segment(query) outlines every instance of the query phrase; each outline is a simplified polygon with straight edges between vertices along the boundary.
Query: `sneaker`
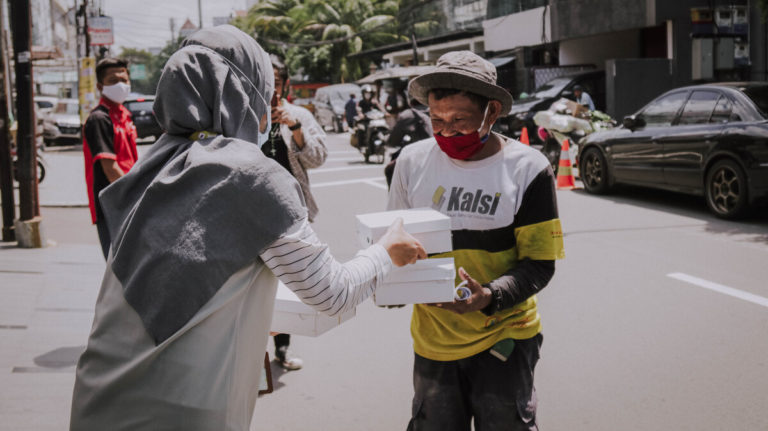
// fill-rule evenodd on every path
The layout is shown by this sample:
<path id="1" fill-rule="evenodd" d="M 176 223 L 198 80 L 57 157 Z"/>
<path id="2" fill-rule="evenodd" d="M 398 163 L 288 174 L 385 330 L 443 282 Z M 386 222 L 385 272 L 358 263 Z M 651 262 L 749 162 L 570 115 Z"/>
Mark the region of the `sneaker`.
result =
<path id="1" fill-rule="evenodd" d="M 292 357 L 288 357 L 287 352 L 287 347 L 280 347 L 275 352 L 275 358 L 280 364 L 283 368 L 289 371 L 298 370 L 303 367 L 303 361 L 299 358 Z"/>
<path id="2" fill-rule="evenodd" d="M 298 358 L 288 358 L 280 361 L 280 365 L 285 369 L 289 371 L 298 370 L 303 367 L 303 363 L 302 359 Z"/>

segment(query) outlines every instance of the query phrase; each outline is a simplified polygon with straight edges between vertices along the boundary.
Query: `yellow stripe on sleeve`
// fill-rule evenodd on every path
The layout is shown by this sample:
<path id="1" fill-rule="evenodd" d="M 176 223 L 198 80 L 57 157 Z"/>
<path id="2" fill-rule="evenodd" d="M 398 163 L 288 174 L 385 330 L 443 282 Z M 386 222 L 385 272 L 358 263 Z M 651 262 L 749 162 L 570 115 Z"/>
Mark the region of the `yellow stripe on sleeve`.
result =
<path id="1" fill-rule="evenodd" d="M 565 257 L 564 250 L 562 229 L 560 219 L 553 219 L 547 221 L 520 227 L 515 229 L 515 233 L 518 255 L 520 259 L 528 258 L 534 260 L 553 260 L 562 259 Z"/>

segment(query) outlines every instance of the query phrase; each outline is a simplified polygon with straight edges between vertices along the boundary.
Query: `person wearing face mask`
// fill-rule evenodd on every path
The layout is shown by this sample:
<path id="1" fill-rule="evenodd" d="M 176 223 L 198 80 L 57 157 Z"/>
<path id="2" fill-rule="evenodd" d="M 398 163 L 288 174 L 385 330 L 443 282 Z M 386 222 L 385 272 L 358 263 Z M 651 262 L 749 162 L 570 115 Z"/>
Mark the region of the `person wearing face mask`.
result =
<path id="1" fill-rule="evenodd" d="M 326 135 L 310 111 L 302 107 L 291 104 L 284 97 L 289 87 L 289 76 L 288 69 L 283 59 L 272 53 L 270 57 L 273 65 L 275 89 L 272 99 L 271 118 L 272 126 L 268 140 L 262 148 L 263 153 L 276 161 L 296 178 L 300 185 L 308 211 L 308 220 L 312 223 L 319 210 L 311 191 L 307 169 L 316 168 L 323 164 L 327 156 L 327 149 L 324 143 Z M 274 335 L 275 358 L 285 370 L 297 370 L 303 367 L 303 361 L 299 358 L 288 355 L 290 340 L 290 334 L 278 334 Z"/>
<path id="2" fill-rule="evenodd" d="M 465 281 L 472 294 L 468 299 L 449 303 L 414 306 L 411 329 L 415 353 L 413 381 L 415 392 L 409 430 L 467 430 L 473 418 L 475 430 L 537 430 L 536 397 L 533 384 L 535 367 L 542 341 L 540 317 L 537 308 L 536 294 L 547 285 L 554 273 L 554 261 L 564 257 L 562 235 L 556 200 L 554 176 L 547 159 L 539 152 L 519 142 L 490 131 L 496 119 L 510 110 L 512 96 L 496 84 L 496 69 L 492 64 L 469 51 L 448 52 L 439 58 L 433 71 L 415 78 L 409 84 L 409 95 L 428 106 L 434 137 L 404 147 L 397 161 L 389 196 L 388 209 L 431 207 L 451 217 L 453 251 L 429 257 L 453 257 L 458 270 L 457 283 Z"/>
<path id="3" fill-rule="evenodd" d="M 123 105 L 131 90 L 129 72 L 125 61 L 113 58 L 105 58 L 98 63 L 96 68 L 97 88 L 102 95 L 98 105 L 88 116 L 83 129 L 83 148 L 85 163 L 85 173 L 92 221 L 96 226 L 103 254 L 106 260 L 110 242 L 109 234 L 103 212 L 99 204 L 99 194 L 102 189 L 127 173 L 135 163 L 138 157 L 136 144 L 137 132 L 130 113 Z"/>
<path id="4" fill-rule="evenodd" d="M 391 269 L 427 257 L 422 245 L 403 230 L 402 220 L 395 222 L 382 239 L 343 264 L 335 259 L 310 226 L 300 186 L 289 172 L 261 152 L 270 132 L 270 101 L 275 88 L 272 62 L 254 38 L 229 25 L 197 30 L 167 61 L 159 81 L 153 108 L 165 132 L 127 174 L 105 188 L 99 195 L 112 240 L 87 347 L 77 364 L 69 428 L 74 431 L 180 430 L 191 431 L 223 430 L 248 431 L 255 405 L 279 279 L 315 310 L 332 316 L 345 312 L 371 296 Z"/>

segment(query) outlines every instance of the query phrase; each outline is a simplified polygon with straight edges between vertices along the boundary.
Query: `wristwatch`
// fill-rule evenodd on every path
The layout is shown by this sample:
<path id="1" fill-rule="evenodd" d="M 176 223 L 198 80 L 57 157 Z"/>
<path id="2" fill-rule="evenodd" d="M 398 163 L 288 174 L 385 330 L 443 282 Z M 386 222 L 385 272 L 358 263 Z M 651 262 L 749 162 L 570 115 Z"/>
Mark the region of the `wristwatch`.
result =
<path id="1" fill-rule="evenodd" d="M 490 286 L 490 282 L 482 285 L 482 287 L 486 287 L 490 289 L 492 294 L 492 297 L 490 302 L 484 309 L 480 310 L 484 315 L 490 316 L 502 310 L 503 302 L 502 293 L 501 289 Z"/>
<path id="2" fill-rule="evenodd" d="M 301 122 L 297 120 L 295 124 L 293 126 L 289 126 L 289 130 L 294 131 L 295 131 L 301 128 L 302 126 Z"/>

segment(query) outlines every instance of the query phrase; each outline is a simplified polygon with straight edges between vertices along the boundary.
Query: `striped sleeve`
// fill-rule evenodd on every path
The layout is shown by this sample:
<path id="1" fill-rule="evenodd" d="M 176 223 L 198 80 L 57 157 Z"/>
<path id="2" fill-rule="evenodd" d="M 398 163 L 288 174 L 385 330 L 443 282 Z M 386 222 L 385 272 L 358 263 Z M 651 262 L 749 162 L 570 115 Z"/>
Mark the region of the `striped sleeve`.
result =
<path id="1" fill-rule="evenodd" d="M 381 283 L 392 267 L 392 262 L 387 252 L 381 245 L 375 244 L 361 251 L 351 260 L 343 264 L 339 263 L 331 254 L 328 245 L 321 242 L 305 218 L 297 227 L 277 240 L 261 254 L 261 258 L 278 279 L 295 293 L 305 303 L 318 311 L 332 316 L 353 308 L 370 296 Z"/>

